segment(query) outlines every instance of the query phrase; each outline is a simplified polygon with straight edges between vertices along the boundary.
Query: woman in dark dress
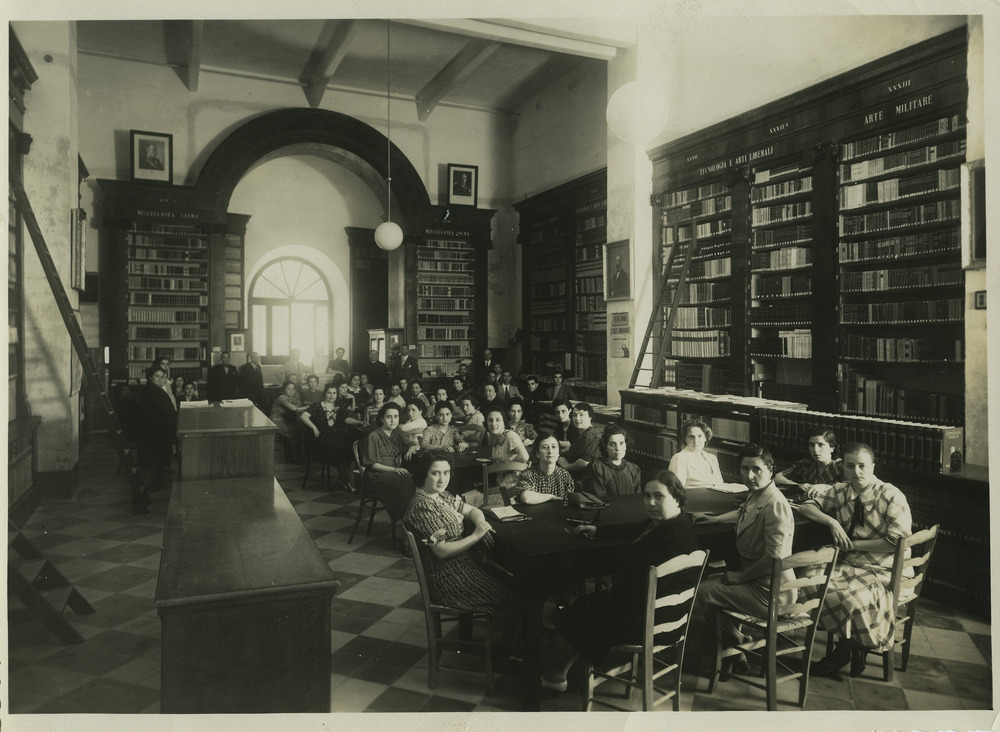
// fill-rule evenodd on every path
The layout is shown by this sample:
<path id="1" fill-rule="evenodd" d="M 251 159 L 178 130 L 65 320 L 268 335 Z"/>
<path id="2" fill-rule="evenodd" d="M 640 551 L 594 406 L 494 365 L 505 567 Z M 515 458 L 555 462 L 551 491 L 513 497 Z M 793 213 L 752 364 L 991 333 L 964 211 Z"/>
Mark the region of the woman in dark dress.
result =
<path id="1" fill-rule="evenodd" d="M 367 494 L 381 499 L 390 518 L 394 521 L 403 517 L 414 491 L 414 484 L 409 472 L 402 464 L 418 451 L 416 447 L 408 447 L 398 427 L 400 420 L 400 408 L 395 403 L 389 402 L 382 407 L 378 416 L 379 427 L 369 433 L 364 444 L 362 459 L 366 465 L 365 480 Z"/>
<path id="2" fill-rule="evenodd" d="M 348 434 L 348 425 L 358 425 L 362 424 L 337 398 L 338 388 L 331 384 L 327 386 L 320 401 L 310 404 L 300 416 L 300 420 L 315 437 L 311 447 L 313 457 L 326 464 L 333 464 L 337 469 L 340 480 L 346 486 L 346 476 L 350 474 L 345 466 L 353 460 L 352 442 Z"/>
<path id="3" fill-rule="evenodd" d="M 584 491 L 603 497 L 611 495 L 625 495 L 640 492 L 640 470 L 637 465 L 625 459 L 628 435 L 620 425 L 610 425 L 600 437 L 602 456 L 591 462 L 583 482 Z"/>
<path id="4" fill-rule="evenodd" d="M 404 518 L 404 525 L 415 535 L 432 602 L 488 614 L 496 631 L 502 632 L 514 626 L 520 614 L 521 600 L 503 575 L 477 562 L 470 550 L 481 542 L 487 547 L 493 546 L 493 531 L 481 510 L 468 505 L 462 497 L 448 492 L 453 462 L 449 453 L 420 451 L 412 463 L 413 479 L 418 487 Z M 475 527 L 468 536 L 463 536 L 466 520 Z"/>
<path id="5" fill-rule="evenodd" d="M 137 438 L 138 452 L 138 470 L 136 484 L 133 488 L 132 505 L 136 514 L 148 513 L 149 490 L 167 487 L 170 481 L 171 463 L 177 430 L 177 411 L 164 387 L 168 385 L 168 376 L 163 368 L 154 365 L 148 373 L 146 384 L 139 390 L 139 418 Z"/>
<path id="6" fill-rule="evenodd" d="M 645 614 L 644 601 L 649 567 L 658 565 L 676 556 L 693 552 L 698 548 L 690 518 L 685 512 L 686 494 L 681 482 L 671 472 L 663 470 L 643 487 L 644 505 L 650 520 L 639 524 L 608 526 L 583 525 L 576 527 L 575 532 L 589 538 L 624 538 L 634 536 L 627 558 L 622 559 L 612 577 L 610 591 L 585 595 L 554 617 L 561 636 L 557 636 L 549 655 L 554 659 L 542 676 L 542 686 L 559 691 L 567 689 L 566 674 L 579 654 L 594 665 L 602 663 L 616 644 L 641 642 Z M 659 624 L 682 616 L 684 607 L 659 609 L 655 618 Z M 684 582 L 686 578 L 675 578 L 671 582 Z"/>

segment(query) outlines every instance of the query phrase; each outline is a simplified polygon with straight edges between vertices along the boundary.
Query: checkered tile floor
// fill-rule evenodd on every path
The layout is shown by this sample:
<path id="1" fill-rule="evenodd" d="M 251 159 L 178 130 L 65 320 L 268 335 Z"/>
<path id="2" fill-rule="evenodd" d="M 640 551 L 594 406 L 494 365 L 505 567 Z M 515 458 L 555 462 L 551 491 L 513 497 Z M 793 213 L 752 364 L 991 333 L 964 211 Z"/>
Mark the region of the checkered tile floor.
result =
<path id="1" fill-rule="evenodd" d="M 32 543 L 47 555 L 97 609 L 95 615 L 68 615 L 87 642 L 64 647 L 37 622 L 18 622 L 9 626 L 9 711 L 15 713 L 155 713 L 159 712 L 160 625 L 153 603 L 168 495 L 156 493 L 149 516 L 132 516 L 123 479 L 113 473 L 117 463 L 109 439 L 95 435 L 80 461 L 81 485 L 74 500 L 42 504 L 23 529 Z M 320 486 L 315 472 L 303 490 L 303 466 L 285 464 L 280 451 L 276 453 L 278 479 L 342 585 L 332 604 L 332 712 L 451 712 L 519 710 L 519 678 L 513 670 L 498 675 L 496 693 L 486 697 L 482 675 L 443 670 L 437 690 L 427 689 L 425 625 L 412 563 L 390 544 L 388 520 L 380 512 L 369 537 L 360 532 L 351 545 L 346 543 L 356 510 L 356 500 L 343 489 Z M 838 682 L 811 679 L 808 710 L 944 710 L 991 708 L 990 628 L 987 621 L 926 601 L 921 601 L 909 669 L 887 684 L 881 681 L 881 665 L 874 659 L 863 677 Z M 685 677 L 682 710 L 764 710 L 763 693 L 735 682 L 721 684 L 714 695 L 707 694 L 707 680 L 693 673 Z M 570 692 L 545 697 L 543 711 L 572 711 L 580 709 L 578 668 L 570 673 Z M 780 700 L 791 702 L 793 689 L 780 691 Z M 826 640 L 820 635 L 814 657 L 821 655 Z M 693 666 L 699 663 L 696 652 L 688 652 Z"/>

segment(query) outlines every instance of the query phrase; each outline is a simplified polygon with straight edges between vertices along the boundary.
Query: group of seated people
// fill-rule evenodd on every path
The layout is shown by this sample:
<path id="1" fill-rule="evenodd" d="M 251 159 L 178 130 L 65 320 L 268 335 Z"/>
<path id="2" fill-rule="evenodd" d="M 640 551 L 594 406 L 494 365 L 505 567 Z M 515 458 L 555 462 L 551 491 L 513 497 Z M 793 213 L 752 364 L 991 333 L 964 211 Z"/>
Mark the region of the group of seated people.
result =
<path id="1" fill-rule="evenodd" d="M 889 581 L 896 543 L 912 533 L 910 509 L 902 492 L 874 476 L 874 453 L 867 444 L 849 443 L 838 458 L 838 441 L 829 429 L 817 429 L 808 439 L 808 457 L 778 472 L 769 449 L 748 444 L 737 456 L 745 498 L 736 510 L 720 515 L 686 513 L 687 493 L 723 484 L 717 459 L 704 449 L 712 434 L 706 423 L 695 420 L 682 427 L 683 449 L 672 457 L 669 470 L 660 470 L 642 484 L 638 467 L 626 459 L 629 437 L 619 425 L 611 425 L 596 439 L 586 437 L 591 427 L 588 405 L 576 404 L 561 436 L 541 431 L 531 442 L 532 460 L 511 489 L 512 501 L 525 505 L 563 499 L 580 488 L 607 496 L 641 492 L 648 519 L 637 525 L 579 525 L 572 531 L 595 540 L 632 538 L 607 590 L 575 597 L 554 613 L 552 620 L 559 633 L 544 651 L 543 687 L 564 692 L 567 672 L 579 655 L 596 666 L 605 661 L 614 645 L 641 642 L 647 568 L 698 549 L 695 526 L 700 523 L 733 523 L 739 566 L 703 580 L 695 605 L 695 616 L 714 624 L 715 608 L 727 608 L 758 617 L 767 617 L 771 561 L 791 555 L 796 516 L 783 491 L 794 491 L 799 515 L 827 527 L 840 555 L 820 618 L 820 626 L 839 638 L 831 653 L 813 665 L 812 673 L 840 681 L 842 668 L 849 664 L 852 677 L 862 674 L 868 650 L 885 651 L 895 641 Z M 428 429 L 435 441 L 407 446 L 395 428 L 398 415 L 392 415 L 366 449 L 370 458 L 408 487 L 391 510 L 416 537 L 433 601 L 488 614 L 499 633 L 502 650 L 517 652 L 520 593 L 514 578 L 476 557 L 490 554 L 495 534 L 483 511 L 468 500 L 465 486 L 451 486 L 455 451 L 462 449 L 461 435 L 451 435 L 448 407 L 438 405 L 444 418 Z M 486 417 L 495 446 L 512 444 L 501 438 L 502 414 L 492 410 Z M 736 644 L 748 639 L 741 626 L 724 626 L 725 643 Z M 729 665 L 746 666 L 747 660 L 736 655 Z M 565 451 L 561 437 L 569 437 L 570 449 Z M 598 456 L 584 452 L 597 444 Z"/>

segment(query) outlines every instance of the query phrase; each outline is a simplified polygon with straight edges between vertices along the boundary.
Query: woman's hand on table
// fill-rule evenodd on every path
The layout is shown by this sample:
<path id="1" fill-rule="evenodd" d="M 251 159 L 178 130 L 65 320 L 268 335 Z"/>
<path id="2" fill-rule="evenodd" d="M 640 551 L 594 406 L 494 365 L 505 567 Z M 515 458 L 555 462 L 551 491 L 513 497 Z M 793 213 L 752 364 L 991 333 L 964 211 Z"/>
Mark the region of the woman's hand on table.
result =
<path id="1" fill-rule="evenodd" d="M 596 535 L 596 526 L 587 524 L 582 524 L 575 527 L 573 531 L 576 535 L 586 538 L 591 539 Z"/>
<path id="2" fill-rule="evenodd" d="M 465 442 L 462 442 L 458 444 L 457 448 L 458 452 L 463 452 L 469 448 L 469 444 Z"/>
<path id="3" fill-rule="evenodd" d="M 693 523 L 697 524 L 704 523 L 715 523 L 717 519 L 716 514 L 707 512 L 695 512 L 691 514 Z"/>

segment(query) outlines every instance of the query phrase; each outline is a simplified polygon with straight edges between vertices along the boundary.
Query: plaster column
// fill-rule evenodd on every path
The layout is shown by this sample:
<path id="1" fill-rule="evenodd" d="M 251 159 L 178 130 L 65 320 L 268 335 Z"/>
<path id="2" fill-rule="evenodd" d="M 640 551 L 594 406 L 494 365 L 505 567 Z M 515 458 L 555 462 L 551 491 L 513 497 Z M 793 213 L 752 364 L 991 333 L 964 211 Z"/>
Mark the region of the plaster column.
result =
<path id="1" fill-rule="evenodd" d="M 50 252 L 74 308 L 78 303 L 78 293 L 69 286 L 71 264 L 70 211 L 78 205 L 78 173 L 76 31 L 74 22 L 14 22 L 14 28 L 40 78 L 26 97 L 25 131 L 34 140 L 24 162 L 24 186 Z M 82 374 L 53 295 L 32 244 L 26 242 L 24 262 L 26 391 L 32 415 L 43 418 L 38 431 L 38 472 L 63 493 L 75 486 L 79 447 L 79 388 Z"/>

